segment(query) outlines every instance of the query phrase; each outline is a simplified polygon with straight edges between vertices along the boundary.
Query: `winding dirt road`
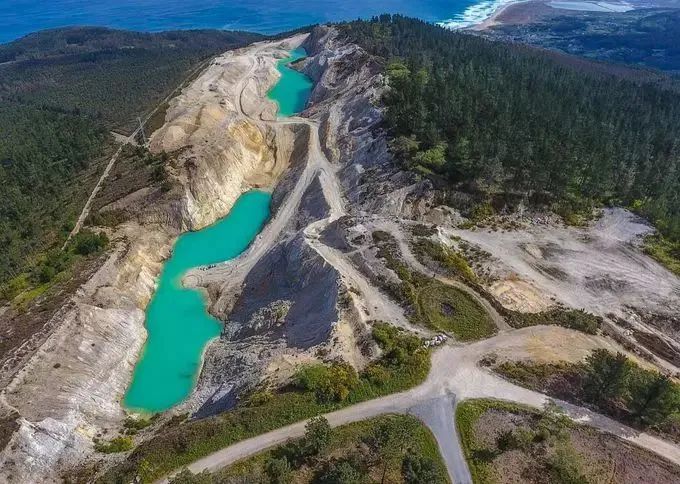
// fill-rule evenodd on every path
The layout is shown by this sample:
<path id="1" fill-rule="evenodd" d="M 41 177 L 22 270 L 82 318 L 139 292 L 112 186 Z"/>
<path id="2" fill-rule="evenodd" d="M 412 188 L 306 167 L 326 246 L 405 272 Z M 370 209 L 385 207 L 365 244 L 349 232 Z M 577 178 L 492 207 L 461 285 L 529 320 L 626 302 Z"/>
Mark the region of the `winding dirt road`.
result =
<path id="1" fill-rule="evenodd" d="M 408 391 L 365 402 L 324 415 L 333 427 L 389 413 L 415 415 L 429 427 L 437 441 L 451 480 L 455 483 L 472 483 L 471 478 L 455 428 L 455 404 L 459 401 L 472 398 L 495 398 L 541 408 L 551 400 L 545 395 L 517 386 L 479 367 L 479 359 L 495 350 L 522 344 L 540 337 L 557 341 L 569 334 L 569 330 L 557 327 L 534 327 L 512 330 L 488 302 L 461 282 L 433 274 L 441 282 L 454 286 L 468 293 L 486 309 L 501 331 L 499 335 L 486 340 L 466 345 L 448 345 L 440 348 L 433 354 L 431 371 L 424 383 Z M 345 204 L 335 169 L 326 158 L 321 148 L 317 123 L 307 118 L 263 119 L 262 112 L 251 112 L 243 107 L 243 91 L 249 87 L 256 69 L 279 47 L 280 43 L 260 43 L 250 49 L 242 49 L 239 55 L 247 56 L 250 67 L 242 78 L 235 83 L 233 92 L 240 114 L 257 124 L 296 124 L 308 126 L 310 132 L 309 145 L 306 163 L 293 188 L 259 237 L 241 257 L 206 271 L 192 271 L 185 279 L 185 283 L 199 285 L 231 279 L 239 284 L 258 260 L 272 248 L 289 221 L 293 219 L 308 186 L 318 177 L 330 208 L 328 217 L 309 225 L 304 231 L 307 243 L 341 274 L 344 279 L 359 288 L 367 303 L 371 316 L 422 333 L 426 331 L 410 325 L 399 307 L 366 280 L 340 252 L 322 243 L 318 235 L 333 221 L 345 214 Z M 304 435 L 305 422 L 299 422 L 224 448 L 187 466 L 193 472 L 214 471 L 266 449 Z M 645 433 L 641 433 L 601 415 L 558 400 L 557 404 L 571 418 L 625 439 L 680 465 L 680 447 Z M 396 237 L 407 262 L 416 269 L 426 274 L 432 274 L 413 255 L 399 227 L 394 222 L 384 221 L 381 226 Z M 306 37 L 299 36 L 288 40 L 287 45 L 298 46 Z"/>
<path id="2" fill-rule="evenodd" d="M 206 62 L 201 62 L 198 66 L 191 70 L 178 86 L 173 89 L 153 110 L 146 115 L 140 125 L 127 137 L 120 135 L 118 139 L 122 139 L 122 143 L 111 157 L 98 181 L 85 204 L 72 230 L 69 234 L 61 250 L 64 251 L 69 242 L 81 229 L 90 213 L 92 203 L 99 192 L 125 147 L 129 144 L 135 144 L 136 137 L 153 115 L 166 103 L 185 85 L 185 83 L 206 66 Z"/>
<path id="3" fill-rule="evenodd" d="M 680 447 L 646 433 L 640 432 L 602 415 L 566 402 L 553 400 L 545 395 L 515 385 L 479 367 L 478 360 L 498 347 L 510 346 L 534 337 L 555 338 L 571 330 L 546 325 L 515 330 L 466 346 L 444 346 L 435 352 L 432 359 L 432 369 L 425 383 L 408 391 L 372 400 L 324 415 L 333 427 L 350 423 L 385 414 L 409 414 L 418 417 L 434 434 L 453 483 L 472 483 L 455 428 L 455 402 L 473 398 L 493 398 L 522 404 L 539 409 L 552 401 L 556 403 L 566 415 L 576 421 L 615 435 L 661 456 L 680 466 Z M 236 443 L 195 462 L 187 467 L 193 472 L 214 471 L 254 454 L 304 435 L 305 422 L 299 422 L 262 435 Z"/>

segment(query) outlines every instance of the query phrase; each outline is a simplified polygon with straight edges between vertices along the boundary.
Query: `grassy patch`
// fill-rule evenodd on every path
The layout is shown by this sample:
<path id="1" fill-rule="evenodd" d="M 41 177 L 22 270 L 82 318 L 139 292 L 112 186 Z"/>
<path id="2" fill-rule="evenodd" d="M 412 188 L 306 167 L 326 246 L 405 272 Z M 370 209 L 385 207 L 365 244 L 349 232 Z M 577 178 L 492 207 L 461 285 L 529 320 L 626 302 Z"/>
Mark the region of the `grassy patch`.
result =
<path id="1" fill-rule="evenodd" d="M 433 484 L 448 482 L 446 471 L 435 441 L 429 430 L 413 417 L 409 416 L 386 415 L 368 420 L 345 425 L 332 430 L 328 443 L 319 452 L 300 458 L 300 449 L 306 448 L 308 436 L 253 456 L 237 463 L 208 477 L 205 483 L 230 482 L 239 482 L 244 479 L 254 480 L 258 482 L 276 482 L 275 473 L 281 473 L 280 469 L 287 469 L 287 482 L 380 482 L 384 478 L 384 482 L 396 483 L 413 482 L 414 475 Z M 352 475 L 357 481 L 340 480 Z"/>
<path id="2" fill-rule="evenodd" d="M 95 441 L 95 451 L 103 453 L 115 453 L 128 451 L 132 449 L 134 445 L 133 441 L 130 437 L 124 436 L 120 436 L 122 437 L 117 437 L 107 442 Z"/>
<path id="3" fill-rule="evenodd" d="M 494 334 L 496 330 L 495 326 L 486 311 L 467 294 L 460 290 L 411 270 L 399 259 L 396 241 L 390 234 L 382 231 L 376 231 L 371 235 L 378 248 L 378 256 L 384 259 L 387 267 L 395 272 L 401 282 L 397 284 L 383 280 L 376 281 L 398 302 L 407 309 L 409 318 L 413 323 L 439 331 L 451 332 L 460 341 L 467 341 L 485 338 Z"/>
<path id="4" fill-rule="evenodd" d="M 676 275 L 680 276 L 680 241 L 672 241 L 660 235 L 648 236 L 645 240 L 644 247 L 645 252 Z"/>
<path id="5" fill-rule="evenodd" d="M 429 239 L 419 238 L 413 244 L 415 255 L 422 259 L 428 258 L 435 262 L 452 275 L 463 279 L 472 281 L 476 280 L 475 274 L 464 257 L 456 251 L 450 248 L 444 246 Z"/>
<path id="6" fill-rule="evenodd" d="M 592 352 L 585 361 L 580 363 L 542 364 L 527 362 L 505 362 L 495 367 L 495 371 L 517 384 L 545 393 L 553 397 L 594 408 L 599 412 L 638 428 L 659 432 L 676 441 L 680 441 L 680 386 L 668 377 L 640 367 L 621 353 L 613 354 L 601 348 Z"/>
<path id="7" fill-rule="evenodd" d="M 417 300 L 416 313 L 412 319 L 423 322 L 429 327 L 454 334 L 458 340 L 465 341 L 477 340 L 493 335 L 496 330 L 495 325 L 483 308 L 467 294 L 460 290 L 435 281 L 420 288 L 417 294 Z"/>
<path id="8" fill-rule="evenodd" d="M 414 345 L 413 337 L 400 330 L 386 330 L 387 325 L 376 323 L 382 335 L 378 342 L 384 348 L 385 356 L 369 366 L 356 380 L 349 378 L 350 385 L 342 385 L 342 391 L 335 392 L 335 386 L 328 393 L 324 387 L 320 396 L 316 385 L 309 388 L 290 387 L 278 392 L 273 392 L 265 398 L 251 398 L 248 402 L 249 406 L 242 406 L 214 417 L 182 423 L 169 423 L 152 438 L 144 442 L 122 463 L 109 470 L 99 481 L 109 483 L 128 482 L 139 476 L 143 482 L 151 482 L 172 471 L 231 444 L 300 421 L 350 405 L 407 389 L 421 383 L 427 376 L 430 366 L 429 354 L 418 345 Z"/>
<path id="9" fill-rule="evenodd" d="M 540 364 L 523 361 L 511 362 L 513 361 L 507 361 L 500 364 L 493 369 L 495 371 L 511 381 L 533 388 L 537 388 L 546 389 L 546 384 L 554 375 L 566 375 L 577 366 L 566 362 Z"/>

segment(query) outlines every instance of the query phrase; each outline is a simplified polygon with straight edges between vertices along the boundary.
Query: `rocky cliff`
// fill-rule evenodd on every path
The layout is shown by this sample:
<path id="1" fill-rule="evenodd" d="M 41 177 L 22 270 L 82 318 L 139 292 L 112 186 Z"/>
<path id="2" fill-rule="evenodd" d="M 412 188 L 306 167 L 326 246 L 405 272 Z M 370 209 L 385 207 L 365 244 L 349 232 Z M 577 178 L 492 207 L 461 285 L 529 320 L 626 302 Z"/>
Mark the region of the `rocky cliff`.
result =
<path id="1" fill-rule="evenodd" d="M 217 59 L 170 104 L 164 127 L 151 137 L 151 150 L 173 152 L 166 169 L 172 188 L 168 193 L 148 189 L 136 197 L 127 197 L 136 219 L 118 227 L 112 236 L 115 248 L 92 278 L 77 291 L 62 312 L 53 332 L 2 393 L 3 402 L 20 415 L 20 426 L 0 455 L 0 481 L 25 483 L 59 481 L 60 472 L 92 453 L 94 436 L 108 438 L 119 432 L 125 413 L 120 402 L 129 384 L 132 372 L 145 341 L 144 311 L 154 291 L 157 277 L 176 237 L 181 231 L 201 228 L 226 215 L 239 194 L 254 187 L 271 188 L 286 168 L 294 149 L 295 127 L 270 127 L 254 124 L 244 117 L 229 90 L 234 70 L 248 67 L 229 62 L 230 52 Z M 264 89 L 276 81 L 275 55 L 268 64 L 261 66 L 258 75 Z M 274 48 L 281 57 L 290 46 L 280 43 Z"/>

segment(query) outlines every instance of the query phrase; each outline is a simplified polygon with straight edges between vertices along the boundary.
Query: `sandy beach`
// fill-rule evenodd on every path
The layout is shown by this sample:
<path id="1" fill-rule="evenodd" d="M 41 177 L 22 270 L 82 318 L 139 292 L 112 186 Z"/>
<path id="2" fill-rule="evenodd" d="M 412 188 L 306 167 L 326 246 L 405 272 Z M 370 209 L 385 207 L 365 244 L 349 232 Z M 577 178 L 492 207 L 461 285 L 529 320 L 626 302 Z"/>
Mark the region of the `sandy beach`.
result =
<path id="1" fill-rule="evenodd" d="M 494 11 L 493 14 L 483 21 L 471 27 L 470 30 L 479 31 L 483 31 L 504 24 L 523 24 L 530 23 L 547 14 L 556 10 L 548 5 L 549 0 L 520 0 L 520 1 L 504 4 Z"/>

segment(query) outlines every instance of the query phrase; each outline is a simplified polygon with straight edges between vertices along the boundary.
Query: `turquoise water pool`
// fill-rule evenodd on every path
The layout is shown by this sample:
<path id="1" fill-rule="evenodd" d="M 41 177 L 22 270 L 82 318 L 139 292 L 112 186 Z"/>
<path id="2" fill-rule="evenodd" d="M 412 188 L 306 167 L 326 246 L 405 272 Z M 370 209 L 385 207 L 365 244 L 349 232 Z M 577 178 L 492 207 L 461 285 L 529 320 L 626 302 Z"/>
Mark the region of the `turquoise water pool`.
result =
<path id="1" fill-rule="evenodd" d="M 268 98 L 276 102 L 279 106 L 278 116 L 290 116 L 303 111 L 312 91 L 313 83 L 309 77 L 289 67 L 290 64 L 307 56 L 304 48 L 298 48 L 291 51 L 289 57 L 278 61 L 277 68 L 281 75 L 280 79 L 276 84 L 268 93 Z"/>
<path id="2" fill-rule="evenodd" d="M 124 407 L 145 412 L 157 412 L 166 410 L 179 403 L 189 395 L 196 381 L 204 348 L 211 339 L 219 335 L 221 328 L 220 322 L 207 313 L 205 298 L 200 291 L 181 287 L 182 276 L 190 269 L 198 266 L 222 262 L 236 257 L 244 251 L 258 234 L 269 216 L 271 195 L 261 191 L 249 191 L 239 198 L 227 216 L 216 223 L 199 231 L 186 233 L 180 236 L 174 246 L 171 257 L 166 261 L 155 293 L 147 309 L 146 323 L 148 338 L 142 355 L 136 366 L 132 382 L 124 399 Z"/>

